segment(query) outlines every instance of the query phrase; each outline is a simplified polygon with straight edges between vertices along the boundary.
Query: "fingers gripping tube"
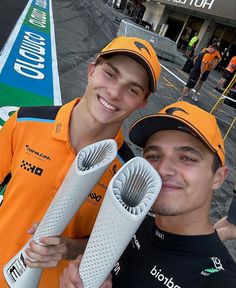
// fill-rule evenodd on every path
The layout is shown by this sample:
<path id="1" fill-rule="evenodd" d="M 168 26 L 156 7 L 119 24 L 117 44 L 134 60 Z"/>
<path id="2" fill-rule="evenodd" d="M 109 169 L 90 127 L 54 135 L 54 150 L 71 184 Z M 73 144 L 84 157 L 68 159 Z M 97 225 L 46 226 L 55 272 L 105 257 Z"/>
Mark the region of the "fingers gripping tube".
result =
<path id="1" fill-rule="evenodd" d="M 112 179 L 109 185 L 104 199 L 98 215 L 83 257 L 79 268 L 79 272 L 85 288 L 98 288 L 103 282 L 118 260 L 154 202 L 160 191 L 162 183 L 159 175 L 153 167 L 145 160 L 139 157 L 135 157 L 124 165 Z"/>
<path id="2" fill-rule="evenodd" d="M 56 236 L 62 233 L 72 218 L 100 178 L 114 159 L 117 153 L 117 146 L 115 140 L 104 140 L 88 146 L 80 150 L 70 168 L 54 198 L 42 219 L 33 237 L 34 241 L 40 244 L 40 238 L 47 236 Z M 19 288 L 34 288 L 38 287 L 38 283 L 41 275 L 42 270 L 39 268 L 30 268 L 25 266 L 24 259 L 26 256 L 24 251 L 28 246 L 28 241 L 25 246 L 20 250 L 16 256 L 11 259 L 3 269 L 4 275 L 7 282 L 10 287 Z"/>

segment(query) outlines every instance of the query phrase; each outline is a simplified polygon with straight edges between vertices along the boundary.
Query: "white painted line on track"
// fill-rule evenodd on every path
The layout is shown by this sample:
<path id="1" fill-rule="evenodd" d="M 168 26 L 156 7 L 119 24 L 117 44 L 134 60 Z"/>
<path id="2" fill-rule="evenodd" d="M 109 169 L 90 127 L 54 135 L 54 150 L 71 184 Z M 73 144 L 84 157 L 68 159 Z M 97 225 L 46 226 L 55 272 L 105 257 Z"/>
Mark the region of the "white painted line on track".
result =
<path id="1" fill-rule="evenodd" d="M 162 68 L 163 68 L 168 72 L 182 83 L 185 85 L 186 85 L 186 82 L 185 82 L 180 78 L 176 75 L 170 70 L 166 67 L 164 65 L 160 64 Z"/>
<path id="2" fill-rule="evenodd" d="M 168 72 L 174 77 L 178 80 L 185 85 L 186 85 L 186 82 L 185 82 L 180 78 L 176 75 L 170 70 L 162 64 L 160 64 L 162 68 L 163 68 Z M 194 89 L 191 90 L 194 92 L 196 92 L 196 90 Z"/>

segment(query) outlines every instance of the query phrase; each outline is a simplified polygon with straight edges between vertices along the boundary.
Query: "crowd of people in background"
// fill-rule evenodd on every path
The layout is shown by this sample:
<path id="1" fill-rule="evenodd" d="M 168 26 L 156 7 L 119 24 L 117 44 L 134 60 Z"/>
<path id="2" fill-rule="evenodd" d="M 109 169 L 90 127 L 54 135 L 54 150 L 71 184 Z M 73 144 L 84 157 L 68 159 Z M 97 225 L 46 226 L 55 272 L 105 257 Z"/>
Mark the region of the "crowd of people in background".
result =
<path id="1" fill-rule="evenodd" d="M 221 78 L 217 83 L 217 85 L 215 88 L 218 92 L 222 92 L 228 85 L 233 78 L 235 74 L 236 70 L 236 56 L 229 58 L 229 49 L 225 47 L 221 53 L 220 48 L 221 43 L 219 39 L 214 38 L 211 43 L 207 48 L 203 47 L 201 51 L 197 56 L 195 53 L 195 48 L 199 40 L 197 32 L 196 32 L 189 42 L 186 51 L 184 55 L 188 58 L 187 59 L 182 69 L 185 72 L 189 73 L 189 77 L 185 87 L 184 87 L 180 97 L 179 98 L 180 101 L 184 100 L 185 97 L 189 95 L 191 89 L 195 89 L 191 96 L 194 101 L 197 102 L 200 89 L 201 89 L 202 85 L 207 79 L 209 75 L 210 71 L 215 70 L 221 71 L 223 68 L 223 74 Z"/>
<path id="2" fill-rule="evenodd" d="M 182 100 L 189 95 L 192 89 L 191 98 L 196 102 L 198 102 L 199 95 L 200 90 L 203 84 L 207 79 L 210 73 L 210 71 L 215 70 L 223 73 L 215 88 L 217 91 L 222 93 L 232 79 L 236 71 L 235 64 L 235 56 L 230 53 L 230 49 L 227 47 L 223 47 L 219 39 L 214 37 L 206 47 L 202 47 L 201 53 L 196 54 L 195 51 L 200 39 L 197 31 L 195 31 L 189 39 L 188 43 L 183 55 L 187 58 L 182 70 L 189 73 L 189 79 L 178 100 Z M 153 25 L 143 20 L 143 16 L 147 7 L 144 4 L 145 0 L 121 1 L 104 0 L 106 4 L 110 5 L 114 8 L 119 10 L 129 16 L 132 21 L 149 29 L 149 30 L 153 30 Z M 209 52 L 209 45 L 215 45 L 219 46 L 215 48 L 214 52 Z M 206 54 L 210 54 L 208 56 L 202 57 Z"/>

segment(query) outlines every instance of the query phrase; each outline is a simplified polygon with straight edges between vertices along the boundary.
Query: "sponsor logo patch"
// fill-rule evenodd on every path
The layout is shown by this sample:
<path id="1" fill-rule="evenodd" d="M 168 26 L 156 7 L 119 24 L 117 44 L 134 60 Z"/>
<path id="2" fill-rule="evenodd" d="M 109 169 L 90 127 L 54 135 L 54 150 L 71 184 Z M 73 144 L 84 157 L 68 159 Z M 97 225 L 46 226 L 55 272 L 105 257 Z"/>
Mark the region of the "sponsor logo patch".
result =
<path id="1" fill-rule="evenodd" d="M 150 272 L 150 273 L 153 277 L 157 279 L 157 281 L 162 282 L 162 283 L 165 287 L 172 288 L 181 288 L 181 286 L 177 285 L 174 280 L 173 277 L 166 277 L 160 268 L 158 271 L 156 266 L 157 265 L 155 265 Z"/>
<path id="2" fill-rule="evenodd" d="M 9 276 L 12 282 L 12 283 L 16 282 L 19 277 L 25 272 L 27 266 L 26 265 L 24 261 L 24 258 L 22 254 L 21 253 L 20 257 L 15 260 L 11 266 L 7 269 L 7 273 Z"/>
<path id="3" fill-rule="evenodd" d="M 213 261 L 214 267 L 204 269 L 201 273 L 201 275 L 205 276 L 209 276 L 211 274 L 216 273 L 220 271 L 224 270 L 224 269 L 221 262 L 219 258 L 215 257 L 213 257 L 209 258 Z"/>
<path id="4" fill-rule="evenodd" d="M 32 173 L 38 176 L 41 176 L 43 172 L 43 169 L 32 164 L 24 160 L 22 160 L 22 162 L 20 166 L 22 168 L 27 171 Z"/>
<path id="5" fill-rule="evenodd" d="M 25 146 L 26 152 L 34 156 L 37 156 L 39 158 L 51 161 L 51 158 L 49 156 L 42 153 L 38 151 L 37 151 L 31 147 L 27 144 Z"/>
<path id="6" fill-rule="evenodd" d="M 102 197 L 100 195 L 96 195 L 96 193 L 92 192 L 88 195 L 88 199 L 89 198 L 93 200 L 94 198 L 98 203 L 100 201 Z"/>

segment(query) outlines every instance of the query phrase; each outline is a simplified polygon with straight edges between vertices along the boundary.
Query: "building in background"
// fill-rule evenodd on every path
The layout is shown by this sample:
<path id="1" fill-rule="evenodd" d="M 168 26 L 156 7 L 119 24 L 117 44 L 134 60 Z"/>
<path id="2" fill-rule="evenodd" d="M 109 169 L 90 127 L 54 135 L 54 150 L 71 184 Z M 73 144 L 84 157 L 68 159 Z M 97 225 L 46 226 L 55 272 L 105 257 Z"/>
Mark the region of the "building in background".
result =
<path id="1" fill-rule="evenodd" d="M 225 48 L 229 48 L 229 59 L 236 54 L 236 0 L 170 0 L 145 0 L 147 1 L 142 1 L 146 8 L 142 18 L 139 24 L 151 29 L 158 34 L 165 36 L 176 42 L 179 49 L 185 51 L 189 41 L 197 31 L 199 38 L 195 51 L 196 55 L 202 48 L 207 46 L 214 38 L 218 38 L 220 41 L 220 51 L 223 52 Z M 128 15 L 131 15 L 137 1 L 133 0 L 113 0 L 120 9 Z"/>
<path id="2" fill-rule="evenodd" d="M 224 1 L 222 0 L 160 0 L 156 1 L 146 1 L 145 4 L 151 8 L 146 10 L 144 17 L 152 19 L 154 12 L 152 11 L 160 11 L 154 13 L 161 16 L 156 17 L 156 32 L 168 37 L 177 43 L 179 49 L 185 49 L 189 41 L 196 31 L 197 33 L 198 31 L 199 41 L 196 47 L 196 53 L 198 53 L 201 49 L 209 44 L 214 38 L 218 38 L 221 43 L 220 49 L 222 52 L 225 48 L 229 48 L 230 52 L 229 58 L 234 55 L 236 55 L 236 0 L 230 0 Z"/>

